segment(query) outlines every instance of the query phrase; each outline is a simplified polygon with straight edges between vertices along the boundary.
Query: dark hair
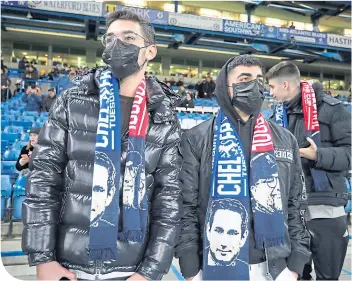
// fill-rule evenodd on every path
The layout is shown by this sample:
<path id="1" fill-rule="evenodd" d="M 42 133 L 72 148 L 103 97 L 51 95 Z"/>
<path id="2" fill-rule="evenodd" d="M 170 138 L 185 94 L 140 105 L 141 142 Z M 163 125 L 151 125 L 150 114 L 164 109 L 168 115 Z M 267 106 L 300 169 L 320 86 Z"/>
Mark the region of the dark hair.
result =
<path id="1" fill-rule="evenodd" d="M 227 67 L 227 72 L 229 72 L 238 66 L 257 66 L 261 68 L 262 70 L 264 69 L 263 65 L 259 59 L 253 56 L 249 55 L 241 55 L 233 58 L 229 63 Z"/>
<path id="2" fill-rule="evenodd" d="M 235 199 L 217 199 L 212 202 L 209 217 L 209 221 L 210 227 L 211 229 L 214 219 L 214 218 L 216 211 L 221 210 L 228 210 L 234 212 L 239 213 L 241 217 L 241 229 L 242 233 L 241 238 L 244 238 L 245 234 L 248 229 L 248 221 L 249 219 L 248 214 L 245 208 L 240 201 L 239 201 Z"/>
<path id="3" fill-rule="evenodd" d="M 298 81 L 300 78 L 300 72 L 297 66 L 293 63 L 289 61 L 284 61 L 274 66 L 270 69 L 266 75 L 266 80 L 268 81 L 275 78 L 282 77 L 296 78 Z"/>
<path id="4" fill-rule="evenodd" d="M 145 38 L 145 41 L 150 44 L 155 44 L 155 31 L 153 27 L 149 21 L 133 12 L 128 10 L 123 10 L 121 11 L 117 11 L 109 13 L 106 19 L 106 29 L 110 28 L 109 27 L 114 21 L 119 20 L 129 20 L 135 22 L 136 22 L 141 26 L 142 32 Z"/>
<path id="5" fill-rule="evenodd" d="M 314 82 L 312 85 L 313 88 L 315 93 L 318 94 L 316 93 L 320 93 L 324 92 L 324 87 L 322 83 L 320 82 Z"/>

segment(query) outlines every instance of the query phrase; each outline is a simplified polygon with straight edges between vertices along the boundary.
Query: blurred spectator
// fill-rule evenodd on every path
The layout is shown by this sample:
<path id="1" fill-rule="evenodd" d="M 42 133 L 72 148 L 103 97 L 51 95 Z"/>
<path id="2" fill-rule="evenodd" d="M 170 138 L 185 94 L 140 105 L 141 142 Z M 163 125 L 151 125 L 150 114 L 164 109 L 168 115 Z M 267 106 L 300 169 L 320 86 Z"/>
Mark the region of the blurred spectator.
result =
<path id="1" fill-rule="evenodd" d="M 26 70 L 24 74 L 24 78 L 33 80 L 37 80 L 39 79 L 39 75 L 38 71 L 33 65 L 29 65 L 29 66 Z"/>
<path id="2" fill-rule="evenodd" d="M 25 71 L 26 67 L 28 63 L 27 59 L 25 58 L 27 57 L 23 57 L 19 62 L 18 65 L 18 69 L 24 71 Z"/>
<path id="3" fill-rule="evenodd" d="M 183 86 L 184 85 L 183 78 L 179 78 L 181 79 L 176 83 L 176 86 Z"/>
<path id="4" fill-rule="evenodd" d="M 9 88 L 11 85 L 11 81 L 7 75 L 4 71 L 5 70 L 1 69 L 1 102 L 7 101 L 11 96 L 11 93 Z"/>
<path id="5" fill-rule="evenodd" d="M 48 96 L 44 97 L 42 102 L 41 109 L 42 112 L 49 112 L 52 106 L 55 102 L 57 97 L 55 88 L 50 88 L 48 91 Z"/>
<path id="6" fill-rule="evenodd" d="M 16 89 L 14 91 L 12 96 L 14 97 L 15 96 L 21 92 L 21 79 L 17 79 L 19 80 L 16 80 L 16 84 L 15 85 Z M 24 92 L 25 91 L 22 87 L 22 91 Z"/>
<path id="7" fill-rule="evenodd" d="M 34 148 L 37 144 L 38 138 L 38 136 L 40 132 L 40 128 L 32 128 L 30 132 L 30 140 L 27 145 L 22 148 L 16 164 L 16 169 L 19 171 L 21 171 L 25 169 L 28 169 L 28 166 L 32 152 Z"/>
<path id="8" fill-rule="evenodd" d="M 190 108 L 194 108 L 194 102 L 192 97 L 190 93 L 188 93 L 187 92 L 186 97 L 183 101 L 181 105 L 181 107 Z"/>
<path id="9" fill-rule="evenodd" d="M 174 86 L 176 83 L 174 77 L 172 77 L 170 81 L 171 86 Z"/>
<path id="10" fill-rule="evenodd" d="M 4 72 L 4 65 L 3 60 L 3 56 L 1 56 L 1 68 Z"/>
<path id="11" fill-rule="evenodd" d="M 316 32 L 320 32 L 320 30 L 318 26 L 319 25 L 315 25 L 313 28 L 313 31 Z"/>
<path id="12" fill-rule="evenodd" d="M 30 64 L 35 65 L 37 64 L 37 61 L 35 59 L 31 59 L 33 60 L 30 62 Z"/>
<path id="13" fill-rule="evenodd" d="M 168 82 L 165 84 L 170 88 L 171 88 L 171 84 L 172 83 Z"/>
<path id="14" fill-rule="evenodd" d="M 71 69 L 71 71 L 69 73 L 69 79 L 71 80 L 77 75 L 76 71 Z"/>
<path id="15" fill-rule="evenodd" d="M 186 92 L 184 87 L 182 84 L 179 88 L 178 92 L 176 93 L 181 97 L 185 97 L 186 96 Z"/>
<path id="16" fill-rule="evenodd" d="M 168 83 L 168 79 L 166 78 L 164 78 L 164 83 L 167 84 Z"/>
<path id="17" fill-rule="evenodd" d="M 295 29 L 295 27 L 294 22 L 291 22 L 291 25 L 288 27 L 291 29 Z"/>
<path id="18" fill-rule="evenodd" d="M 202 86 L 203 80 L 200 80 L 195 86 L 195 88 L 197 92 L 197 97 L 199 98 L 204 97 L 204 93 L 202 89 Z"/>
<path id="19" fill-rule="evenodd" d="M 347 98 L 347 102 L 351 103 L 352 96 L 351 92 L 350 94 Z"/>
<path id="20" fill-rule="evenodd" d="M 215 90 L 215 84 L 211 77 L 209 75 L 204 82 L 203 80 L 203 82 L 200 87 L 201 87 L 202 91 L 199 93 L 203 93 L 203 97 L 199 95 L 197 96 L 200 98 L 204 98 L 211 99 Z"/>
<path id="21" fill-rule="evenodd" d="M 24 95 L 22 97 L 22 101 L 26 103 L 25 111 L 40 111 L 42 100 L 40 87 L 37 87 L 33 88 L 30 86 L 29 86 L 26 91 Z"/>

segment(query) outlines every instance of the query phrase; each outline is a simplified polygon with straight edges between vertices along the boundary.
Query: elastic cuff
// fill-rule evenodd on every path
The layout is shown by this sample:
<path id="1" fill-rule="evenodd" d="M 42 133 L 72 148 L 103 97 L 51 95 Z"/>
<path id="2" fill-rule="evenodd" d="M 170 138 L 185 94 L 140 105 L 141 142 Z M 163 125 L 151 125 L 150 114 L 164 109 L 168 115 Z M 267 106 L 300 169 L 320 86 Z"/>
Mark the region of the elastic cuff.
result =
<path id="1" fill-rule="evenodd" d="M 201 268 L 199 255 L 197 251 L 193 249 L 189 249 L 191 250 L 187 250 L 180 253 L 179 262 L 182 274 L 185 279 L 188 278 L 196 276 Z"/>
<path id="2" fill-rule="evenodd" d="M 304 266 L 309 262 L 310 258 L 310 257 L 306 255 L 296 251 L 293 251 L 289 257 L 288 256 L 287 265 L 290 271 L 296 272 L 301 278 L 303 272 Z"/>
<path id="3" fill-rule="evenodd" d="M 30 253 L 28 256 L 28 260 L 29 266 L 36 266 L 40 264 L 45 263 L 56 261 L 55 254 L 52 252 L 44 252 L 42 253 Z"/>

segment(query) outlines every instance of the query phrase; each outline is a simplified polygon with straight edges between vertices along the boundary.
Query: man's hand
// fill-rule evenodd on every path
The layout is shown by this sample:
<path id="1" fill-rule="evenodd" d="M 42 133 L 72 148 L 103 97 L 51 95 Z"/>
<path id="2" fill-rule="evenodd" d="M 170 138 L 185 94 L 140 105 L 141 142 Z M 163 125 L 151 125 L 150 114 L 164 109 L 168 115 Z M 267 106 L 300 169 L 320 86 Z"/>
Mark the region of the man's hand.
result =
<path id="1" fill-rule="evenodd" d="M 185 280 L 187 281 L 192 281 L 193 280 L 195 276 L 194 277 L 190 277 Z"/>
<path id="2" fill-rule="evenodd" d="M 137 273 L 134 274 L 125 281 L 146 281 L 149 280 L 139 274 Z"/>
<path id="3" fill-rule="evenodd" d="M 291 271 L 291 272 L 297 281 L 298 277 L 298 274 L 295 272 Z"/>
<path id="4" fill-rule="evenodd" d="M 76 281 L 77 280 L 76 275 L 60 265 L 58 262 L 54 261 L 55 262 L 44 263 L 36 266 L 37 274 L 37 280 L 59 280 L 64 277 L 65 277 L 72 281 Z"/>
<path id="5" fill-rule="evenodd" d="M 308 142 L 311 144 L 308 148 L 303 148 L 299 149 L 300 155 L 302 157 L 307 158 L 305 159 L 316 161 L 317 159 L 317 147 L 315 143 L 312 139 L 307 137 Z"/>

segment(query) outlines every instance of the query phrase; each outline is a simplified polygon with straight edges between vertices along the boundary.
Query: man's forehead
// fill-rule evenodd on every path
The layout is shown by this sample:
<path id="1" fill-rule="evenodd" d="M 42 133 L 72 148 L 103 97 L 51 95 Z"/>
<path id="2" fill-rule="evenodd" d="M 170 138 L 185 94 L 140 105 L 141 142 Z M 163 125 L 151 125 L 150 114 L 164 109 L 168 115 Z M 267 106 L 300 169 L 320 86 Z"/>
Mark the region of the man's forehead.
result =
<path id="1" fill-rule="evenodd" d="M 242 73 L 248 73 L 255 77 L 263 74 L 262 71 L 261 67 L 257 66 L 248 66 L 240 65 L 231 70 L 229 74 L 230 76 L 234 76 L 236 77 Z"/>
<path id="2" fill-rule="evenodd" d="M 128 31 L 132 31 L 136 33 L 140 33 L 141 29 L 140 24 L 136 22 L 129 20 L 119 20 L 121 19 L 114 21 L 109 27 L 107 31 L 107 33 L 113 32 L 114 33 L 118 32 L 119 33 L 125 32 Z"/>

